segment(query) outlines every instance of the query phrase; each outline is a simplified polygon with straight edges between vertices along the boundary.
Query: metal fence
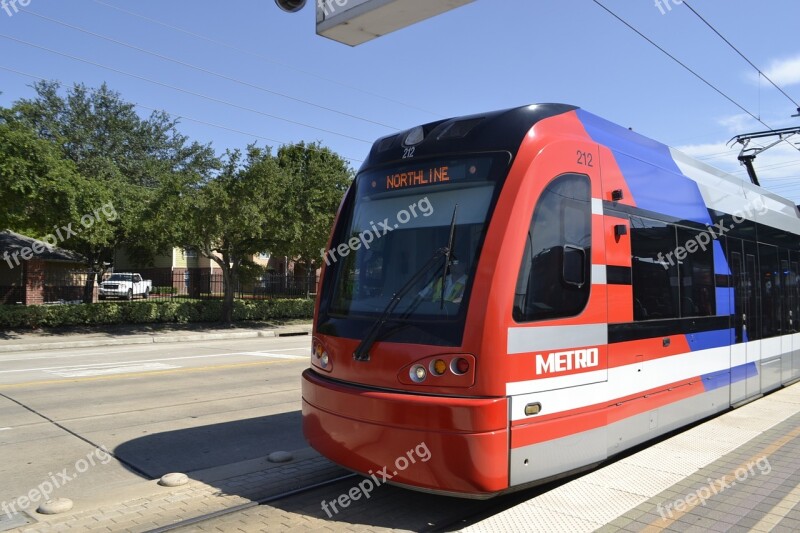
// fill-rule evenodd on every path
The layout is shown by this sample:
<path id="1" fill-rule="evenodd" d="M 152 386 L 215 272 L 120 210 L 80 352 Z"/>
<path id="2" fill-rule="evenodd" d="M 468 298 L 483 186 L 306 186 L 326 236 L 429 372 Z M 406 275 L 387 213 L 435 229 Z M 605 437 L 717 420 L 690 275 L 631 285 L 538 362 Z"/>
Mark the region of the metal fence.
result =
<path id="1" fill-rule="evenodd" d="M 224 294 L 224 283 L 222 274 L 188 270 L 184 272 L 141 271 L 143 278 L 152 282 L 152 288 L 149 292 L 148 297 L 155 300 L 207 299 L 221 299 Z M 316 275 L 290 275 L 268 273 L 253 280 L 237 282 L 234 293 L 236 298 L 243 299 L 297 298 L 313 298 L 317 293 L 318 279 Z M 92 274 L 87 272 L 62 272 L 45 274 L 41 286 L 34 289 L 40 293 L 43 303 L 77 303 L 82 301 L 86 290 L 87 282 Z M 18 304 L 23 302 L 25 297 L 24 281 L 0 285 L 0 304 Z M 92 285 L 93 302 L 99 301 L 98 286 L 99 280 Z M 108 279 L 111 274 L 106 274 L 104 279 Z"/>
<path id="2" fill-rule="evenodd" d="M 152 273 L 150 277 L 143 275 L 147 279 L 151 279 L 153 288 L 150 298 L 167 299 L 185 298 L 202 299 L 222 298 L 224 294 L 224 281 L 222 273 L 212 273 L 191 271 L 164 274 Z M 234 289 L 235 297 L 241 299 L 298 298 L 315 297 L 317 290 L 318 279 L 316 274 L 304 275 L 265 274 L 254 280 L 239 281 Z"/>

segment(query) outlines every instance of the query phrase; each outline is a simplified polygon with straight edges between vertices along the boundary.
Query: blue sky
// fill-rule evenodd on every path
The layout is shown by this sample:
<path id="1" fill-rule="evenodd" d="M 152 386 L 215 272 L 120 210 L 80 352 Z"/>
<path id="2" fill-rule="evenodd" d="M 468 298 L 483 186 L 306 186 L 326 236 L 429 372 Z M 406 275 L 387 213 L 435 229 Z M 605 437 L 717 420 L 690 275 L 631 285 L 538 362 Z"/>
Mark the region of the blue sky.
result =
<path id="1" fill-rule="evenodd" d="M 105 82 L 147 114 L 152 107 L 182 117 L 181 130 L 195 140 L 211 143 L 218 152 L 255 142 L 274 146 L 282 142 L 319 141 L 347 157 L 357 169 L 374 139 L 389 133 L 440 118 L 540 102 L 568 102 L 683 150 L 719 168 L 744 176 L 735 155 L 725 144 L 734 134 L 765 129 L 762 125 L 679 66 L 589 0 L 482 0 L 352 49 L 315 35 L 312 5 L 297 14 L 284 13 L 270 0 L 213 1 L 209 0 L 68 0 L 30 0 L 30 5 L 12 16 L 0 10 L 0 106 L 31 95 L 32 78 L 11 71 L 95 87 Z M 605 4 L 773 128 L 800 125 L 794 104 L 763 79 L 684 5 L 665 0 L 660 10 L 652 0 L 602 0 Z M 691 0 L 690 4 L 794 99 L 800 101 L 800 42 L 797 38 L 800 1 L 770 0 L 758 3 L 735 0 Z M 767 187 L 800 203 L 800 152 L 786 145 L 763 154 L 757 162 Z"/>

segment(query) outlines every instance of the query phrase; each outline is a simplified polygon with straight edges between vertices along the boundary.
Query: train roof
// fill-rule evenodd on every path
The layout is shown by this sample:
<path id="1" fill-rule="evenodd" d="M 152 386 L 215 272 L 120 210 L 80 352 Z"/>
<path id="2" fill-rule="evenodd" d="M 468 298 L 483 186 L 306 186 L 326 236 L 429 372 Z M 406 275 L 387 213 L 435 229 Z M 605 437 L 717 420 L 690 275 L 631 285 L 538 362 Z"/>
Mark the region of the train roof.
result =
<path id="1" fill-rule="evenodd" d="M 704 224 L 713 222 L 709 217 L 708 210 L 739 216 L 754 222 L 758 211 L 758 222 L 785 231 L 800 235 L 800 211 L 795 203 L 754 184 L 695 159 L 680 151 L 578 108 L 576 113 L 590 137 L 596 142 L 611 150 L 636 201 L 638 207 Z"/>
<path id="2" fill-rule="evenodd" d="M 453 153 L 503 151 L 516 155 L 523 138 L 538 121 L 574 112 L 591 139 L 612 151 L 638 206 L 648 210 L 699 223 L 711 223 L 709 210 L 730 214 L 740 214 L 744 219 L 754 220 L 752 205 L 759 204 L 759 222 L 789 232 L 800 234 L 800 208 L 792 202 L 763 188 L 693 158 L 680 151 L 572 105 L 555 103 L 545 103 L 525 106 L 435 121 L 384 137 L 374 143 L 361 171 L 402 160 L 406 148 L 413 147 L 415 158 Z M 669 190 L 672 198 L 665 194 Z"/>

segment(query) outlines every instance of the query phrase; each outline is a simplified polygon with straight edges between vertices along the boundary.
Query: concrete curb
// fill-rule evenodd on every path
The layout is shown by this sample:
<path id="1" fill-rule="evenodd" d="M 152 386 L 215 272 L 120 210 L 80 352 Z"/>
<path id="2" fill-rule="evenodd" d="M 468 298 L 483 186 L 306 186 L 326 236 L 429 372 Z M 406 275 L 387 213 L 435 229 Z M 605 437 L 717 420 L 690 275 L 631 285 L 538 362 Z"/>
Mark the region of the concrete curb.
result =
<path id="1" fill-rule="evenodd" d="M 170 343 L 195 342 L 234 339 L 242 339 L 264 337 L 275 337 L 310 334 L 312 328 L 311 324 L 266 330 L 235 331 L 216 333 L 172 334 L 157 334 L 138 336 L 133 336 L 129 338 L 106 338 L 78 341 L 63 341 L 0 345 L 0 353 L 22 352 L 79 348 L 160 343 Z"/>

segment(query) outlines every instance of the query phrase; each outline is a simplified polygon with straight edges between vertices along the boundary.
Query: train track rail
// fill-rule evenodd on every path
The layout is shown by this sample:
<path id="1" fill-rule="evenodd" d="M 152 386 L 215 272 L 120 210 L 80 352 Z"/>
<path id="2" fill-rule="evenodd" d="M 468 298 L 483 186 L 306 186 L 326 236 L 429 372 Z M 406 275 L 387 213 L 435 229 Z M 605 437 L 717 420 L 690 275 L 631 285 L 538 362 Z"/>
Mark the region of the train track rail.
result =
<path id="1" fill-rule="evenodd" d="M 303 494 L 341 482 L 359 476 L 353 473 L 337 477 L 332 479 L 273 495 L 236 506 L 191 518 L 160 527 L 149 531 L 146 533 L 163 533 L 178 530 L 187 527 L 192 526 L 213 520 L 277 501 L 282 500 Z"/>

